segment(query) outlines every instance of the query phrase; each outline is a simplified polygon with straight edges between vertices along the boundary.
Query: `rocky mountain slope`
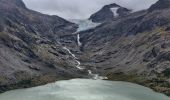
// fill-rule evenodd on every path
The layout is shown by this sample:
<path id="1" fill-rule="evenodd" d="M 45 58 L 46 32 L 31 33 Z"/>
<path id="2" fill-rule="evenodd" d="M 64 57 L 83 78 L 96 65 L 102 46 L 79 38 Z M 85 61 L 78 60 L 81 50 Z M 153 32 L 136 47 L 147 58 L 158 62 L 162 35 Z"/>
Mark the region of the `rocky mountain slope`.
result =
<path id="1" fill-rule="evenodd" d="M 152 88 L 157 91 L 170 95 L 170 58 L 169 60 L 170 54 L 170 40 L 169 42 L 170 36 L 170 0 L 159 0 L 157 3 L 152 5 L 149 9 L 132 13 L 125 16 L 112 21 L 106 22 L 99 26 L 94 29 L 88 30 L 80 33 L 80 36 L 82 45 L 81 50 L 83 53 L 80 58 L 84 66 L 87 66 L 97 73 L 101 73 L 102 75 L 107 77 L 112 80 L 122 80 L 126 81 L 135 82 Z"/>
<path id="2" fill-rule="evenodd" d="M 112 4 L 110 4 L 105 6 L 97 12 L 92 15 L 91 15 L 89 19 L 93 21 L 91 22 L 95 22 L 99 23 L 107 21 L 111 21 L 117 18 L 118 17 L 123 17 L 129 14 L 130 14 L 131 10 L 127 9 L 128 8 L 121 7 L 121 6 L 114 3 Z"/>
<path id="3" fill-rule="evenodd" d="M 69 35 L 76 31 L 78 26 L 61 18 L 57 16 L 51 16 L 42 14 L 28 9 L 21 0 L 0 0 L 0 92 L 11 89 L 15 88 L 28 87 L 43 84 L 57 80 L 71 78 L 76 77 L 80 77 L 82 76 L 78 70 L 75 66 L 77 63 L 72 57 L 67 50 L 63 48 L 65 46 L 58 42 L 61 41 L 63 36 Z"/>
<path id="4" fill-rule="evenodd" d="M 155 4 L 152 5 L 149 9 L 136 12 L 132 12 L 128 9 L 115 4 L 106 5 L 101 10 L 94 14 L 89 18 L 92 22 L 87 21 L 77 22 L 82 28 L 75 24 L 67 21 L 57 16 L 51 16 L 42 14 L 28 9 L 21 0 L 0 0 L 0 67 L 0 91 L 2 92 L 10 89 L 34 86 L 43 84 L 61 79 L 77 78 L 82 77 L 88 77 L 88 74 L 95 75 L 99 74 L 102 76 L 106 76 L 110 80 L 128 81 L 144 85 L 154 89 L 155 90 L 170 95 L 170 40 L 169 42 L 170 34 L 170 0 L 160 0 Z M 88 27 L 97 26 L 90 29 L 85 25 L 91 25 Z M 79 68 L 83 68 L 85 70 L 80 70 Z M 93 23 L 93 22 L 97 22 L 102 24 Z"/>

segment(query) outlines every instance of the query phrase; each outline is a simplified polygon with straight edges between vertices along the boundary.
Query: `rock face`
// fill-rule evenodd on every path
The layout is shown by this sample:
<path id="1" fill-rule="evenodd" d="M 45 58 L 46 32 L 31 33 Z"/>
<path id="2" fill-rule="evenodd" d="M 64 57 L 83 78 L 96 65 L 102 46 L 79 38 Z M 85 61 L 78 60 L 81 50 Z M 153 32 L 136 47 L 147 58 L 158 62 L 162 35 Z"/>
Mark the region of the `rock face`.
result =
<path id="1" fill-rule="evenodd" d="M 95 13 L 96 14 L 91 15 L 89 19 L 93 21 L 94 22 L 99 22 L 97 23 L 108 21 L 115 19 L 113 18 L 121 17 L 125 16 L 130 13 L 130 10 L 126 8 L 120 6 L 114 3 L 113 4 L 107 5 L 102 8 L 102 9 Z"/>
<path id="2" fill-rule="evenodd" d="M 76 62 L 72 58 L 68 52 L 68 51 L 64 50 L 62 45 L 58 41 L 62 40 L 63 36 L 69 35 L 76 31 L 77 25 L 69 22 L 57 16 L 52 16 L 46 15 L 27 9 L 22 0 L 0 0 L 0 58 L 0 92 L 10 89 L 21 87 L 25 87 L 38 85 L 43 84 L 60 79 L 65 79 L 75 77 L 81 77 L 78 71 L 75 67 Z"/>

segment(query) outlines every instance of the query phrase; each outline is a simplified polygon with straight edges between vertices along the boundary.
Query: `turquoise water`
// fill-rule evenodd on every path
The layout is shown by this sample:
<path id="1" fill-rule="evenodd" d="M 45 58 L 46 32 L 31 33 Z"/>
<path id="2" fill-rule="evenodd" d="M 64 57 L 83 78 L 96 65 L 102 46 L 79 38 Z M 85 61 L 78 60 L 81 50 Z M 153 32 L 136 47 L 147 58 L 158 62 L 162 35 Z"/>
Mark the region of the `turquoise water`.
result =
<path id="1" fill-rule="evenodd" d="M 80 79 L 74 79 L 72 80 L 60 81 L 50 84 L 33 88 L 23 89 L 10 91 L 2 94 L 0 94 L 0 100 L 170 100 L 170 98 L 162 94 L 157 93 L 153 91 L 152 90 L 142 86 L 130 83 L 124 82 L 116 82 L 100 80 Z"/>

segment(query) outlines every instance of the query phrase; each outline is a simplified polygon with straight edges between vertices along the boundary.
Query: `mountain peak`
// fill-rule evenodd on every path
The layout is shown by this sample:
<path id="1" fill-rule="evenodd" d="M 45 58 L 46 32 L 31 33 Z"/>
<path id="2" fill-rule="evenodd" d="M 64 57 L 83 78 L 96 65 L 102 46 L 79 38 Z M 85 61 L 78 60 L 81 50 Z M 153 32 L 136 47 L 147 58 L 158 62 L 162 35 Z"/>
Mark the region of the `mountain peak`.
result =
<path id="1" fill-rule="evenodd" d="M 19 7 L 26 8 L 25 4 L 24 4 L 23 0 L 0 0 L 0 4 L 5 5 L 11 6 L 15 6 Z"/>
<path id="2" fill-rule="evenodd" d="M 109 21 L 120 16 L 120 17 L 125 16 L 130 12 L 130 10 L 126 8 L 122 7 L 119 5 L 115 3 L 111 3 L 113 4 L 106 5 L 101 9 L 97 12 L 92 15 L 91 15 L 89 19 L 93 21 L 94 22 L 98 22 L 98 23 L 102 22 Z"/>
<path id="3" fill-rule="evenodd" d="M 111 3 L 113 4 L 106 5 L 102 8 L 104 9 L 105 8 L 111 9 L 109 8 L 117 7 L 121 7 L 121 6 L 115 3 Z"/>
<path id="4" fill-rule="evenodd" d="M 149 9 L 150 12 L 156 10 L 160 10 L 170 8 L 170 0 L 159 0 L 159 1 L 152 5 Z"/>

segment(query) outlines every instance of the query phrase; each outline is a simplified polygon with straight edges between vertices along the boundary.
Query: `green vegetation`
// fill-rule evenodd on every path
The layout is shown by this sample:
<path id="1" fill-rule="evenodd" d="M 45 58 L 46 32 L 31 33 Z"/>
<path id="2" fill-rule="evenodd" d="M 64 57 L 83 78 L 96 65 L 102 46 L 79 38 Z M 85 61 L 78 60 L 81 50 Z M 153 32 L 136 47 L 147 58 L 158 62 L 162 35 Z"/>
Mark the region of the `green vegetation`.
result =
<path id="1" fill-rule="evenodd" d="M 166 77 L 170 77 L 170 68 L 169 68 L 164 71 L 163 72 Z"/>

